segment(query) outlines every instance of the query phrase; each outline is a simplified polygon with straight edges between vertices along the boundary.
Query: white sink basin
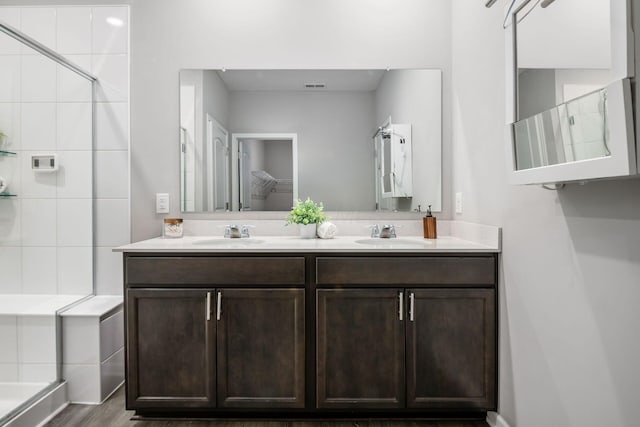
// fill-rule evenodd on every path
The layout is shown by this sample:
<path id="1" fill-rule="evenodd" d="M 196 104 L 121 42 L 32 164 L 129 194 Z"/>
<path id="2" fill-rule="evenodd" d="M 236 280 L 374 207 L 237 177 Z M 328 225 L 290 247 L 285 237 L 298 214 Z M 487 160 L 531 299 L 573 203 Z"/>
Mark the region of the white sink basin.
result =
<path id="1" fill-rule="evenodd" d="M 212 238 L 208 239 L 199 240 L 192 243 L 196 245 L 211 246 L 220 246 L 234 248 L 243 248 L 258 245 L 265 243 L 264 240 L 249 238 Z"/>
<path id="2" fill-rule="evenodd" d="M 355 243 L 365 245 L 387 248 L 423 248 L 428 245 L 432 244 L 432 242 L 427 240 L 415 240 L 396 238 L 371 238 L 367 239 L 356 240 Z"/>

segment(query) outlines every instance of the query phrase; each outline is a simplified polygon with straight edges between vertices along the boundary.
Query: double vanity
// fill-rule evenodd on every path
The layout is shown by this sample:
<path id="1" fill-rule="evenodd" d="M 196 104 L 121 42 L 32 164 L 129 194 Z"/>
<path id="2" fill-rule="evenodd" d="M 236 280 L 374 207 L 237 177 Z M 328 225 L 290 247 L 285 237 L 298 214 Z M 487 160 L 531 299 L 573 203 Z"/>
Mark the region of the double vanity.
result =
<path id="1" fill-rule="evenodd" d="M 246 239 L 225 239 L 221 237 L 185 237 L 181 239 L 152 239 L 118 248 L 124 253 L 127 407 L 142 416 L 204 414 L 224 417 L 238 415 L 317 416 L 376 415 L 412 417 L 438 413 L 479 416 L 496 408 L 497 382 L 497 264 L 499 248 L 449 236 L 430 241 L 419 237 L 400 237 L 396 239 L 371 239 L 361 236 L 341 236 L 330 240 L 259 236 Z"/>

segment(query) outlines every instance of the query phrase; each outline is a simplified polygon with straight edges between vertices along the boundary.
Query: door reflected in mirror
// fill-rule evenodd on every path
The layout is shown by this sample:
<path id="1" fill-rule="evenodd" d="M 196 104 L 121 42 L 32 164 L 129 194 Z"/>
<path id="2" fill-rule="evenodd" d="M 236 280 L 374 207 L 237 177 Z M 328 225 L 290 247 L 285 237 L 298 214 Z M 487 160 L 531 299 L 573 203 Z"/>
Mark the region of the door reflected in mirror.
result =
<path id="1" fill-rule="evenodd" d="M 187 212 L 264 211 L 288 211 L 297 198 L 322 201 L 327 211 L 412 211 L 431 204 L 434 211 L 441 211 L 441 142 L 442 128 L 441 70 L 181 70 L 180 80 L 181 211 Z"/>

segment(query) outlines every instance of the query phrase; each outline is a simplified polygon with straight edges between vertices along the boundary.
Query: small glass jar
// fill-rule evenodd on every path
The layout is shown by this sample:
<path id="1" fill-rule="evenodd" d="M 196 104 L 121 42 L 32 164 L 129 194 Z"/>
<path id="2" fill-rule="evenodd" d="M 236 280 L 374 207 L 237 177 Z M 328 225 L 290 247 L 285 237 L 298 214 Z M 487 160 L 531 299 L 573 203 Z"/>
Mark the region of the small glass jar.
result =
<path id="1" fill-rule="evenodd" d="M 164 222 L 163 227 L 163 238 L 183 238 L 183 218 L 166 218 L 162 221 Z"/>

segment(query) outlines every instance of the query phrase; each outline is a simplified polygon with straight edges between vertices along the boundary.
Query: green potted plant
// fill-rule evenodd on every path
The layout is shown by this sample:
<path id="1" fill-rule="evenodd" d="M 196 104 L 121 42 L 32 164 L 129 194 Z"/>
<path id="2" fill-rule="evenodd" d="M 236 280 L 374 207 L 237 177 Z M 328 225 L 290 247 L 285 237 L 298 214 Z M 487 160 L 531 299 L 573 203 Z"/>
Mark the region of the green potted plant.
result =
<path id="1" fill-rule="evenodd" d="M 303 238 L 315 238 L 317 225 L 329 219 L 323 211 L 323 207 L 322 203 L 317 203 L 308 198 L 304 201 L 298 199 L 296 204 L 286 218 L 287 224 L 299 224 L 300 236 Z"/>

